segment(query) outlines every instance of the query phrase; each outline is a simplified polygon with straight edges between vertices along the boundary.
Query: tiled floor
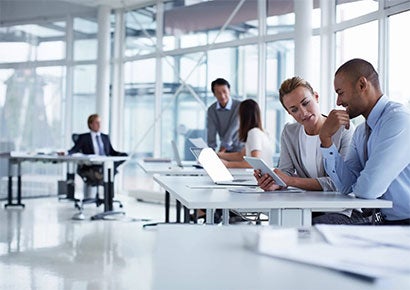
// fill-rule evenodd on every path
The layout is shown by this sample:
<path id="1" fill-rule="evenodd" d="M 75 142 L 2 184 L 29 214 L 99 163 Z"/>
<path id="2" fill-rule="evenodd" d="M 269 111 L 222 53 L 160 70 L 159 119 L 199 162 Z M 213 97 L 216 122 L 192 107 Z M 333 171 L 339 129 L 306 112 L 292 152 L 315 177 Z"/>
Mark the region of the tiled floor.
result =
<path id="1" fill-rule="evenodd" d="M 103 211 L 102 207 L 97 208 L 92 205 L 87 205 L 84 212 L 87 219 L 82 221 L 77 221 L 70 219 L 77 212 L 72 203 L 58 201 L 56 197 L 35 199 L 24 199 L 25 209 L 17 208 L 4 209 L 5 202 L 1 202 L 0 215 L 0 289 L 54 289 L 94 289 L 98 290 L 111 289 L 150 289 L 152 282 L 152 253 L 154 249 L 155 236 L 156 228 L 142 229 L 143 222 L 134 220 L 140 218 L 149 218 L 155 221 L 163 221 L 164 217 L 163 205 L 138 202 L 132 197 L 120 195 L 118 198 L 123 202 L 126 216 L 119 220 L 92 221 L 88 219 L 91 215 Z"/>

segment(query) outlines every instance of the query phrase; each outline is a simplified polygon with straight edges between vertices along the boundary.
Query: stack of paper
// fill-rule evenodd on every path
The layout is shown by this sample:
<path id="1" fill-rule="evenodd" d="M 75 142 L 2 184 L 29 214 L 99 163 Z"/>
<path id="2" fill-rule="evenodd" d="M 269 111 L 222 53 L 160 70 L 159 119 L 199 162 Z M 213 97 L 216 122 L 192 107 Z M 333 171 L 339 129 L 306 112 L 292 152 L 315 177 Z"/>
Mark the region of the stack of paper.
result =
<path id="1" fill-rule="evenodd" d="M 257 252 L 271 256 L 300 262 L 318 266 L 331 268 L 342 272 L 355 274 L 370 278 L 385 278 L 397 275 L 410 275 L 410 228 L 406 227 L 367 226 L 321 225 L 316 227 L 319 232 L 325 237 L 326 242 L 311 243 L 293 243 L 283 246 L 278 246 L 276 242 L 272 240 L 272 235 L 265 231 L 260 231 L 256 249 Z"/>

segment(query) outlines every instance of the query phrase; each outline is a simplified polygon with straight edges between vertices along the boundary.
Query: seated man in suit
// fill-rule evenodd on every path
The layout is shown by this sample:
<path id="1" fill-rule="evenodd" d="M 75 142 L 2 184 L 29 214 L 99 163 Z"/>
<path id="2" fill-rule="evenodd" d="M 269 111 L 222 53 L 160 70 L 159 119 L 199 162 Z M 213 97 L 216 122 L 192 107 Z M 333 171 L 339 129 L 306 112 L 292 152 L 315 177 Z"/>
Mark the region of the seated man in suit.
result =
<path id="1" fill-rule="evenodd" d="M 98 114 L 93 114 L 89 116 L 87 121 L 90 132 L 86 133 L 80 134 L 75 142 L 74 146 L 68 151 L 68 154 L 78 153 L 111 156 L 127 156 L 126 153 L 116 151 L 113 148 L 110 141 L 109 136 L 100 132 L 101 122 L 100 118 Z M 89 185 L 98 185 L 102 184 L 103 178 L 103 169 L 101 165 L 82 165 L 78 167 L 77 172 Z M 117 168 L 123 161 L 115 162 L 114 167 L 114 174 L 117 174 Z"/>

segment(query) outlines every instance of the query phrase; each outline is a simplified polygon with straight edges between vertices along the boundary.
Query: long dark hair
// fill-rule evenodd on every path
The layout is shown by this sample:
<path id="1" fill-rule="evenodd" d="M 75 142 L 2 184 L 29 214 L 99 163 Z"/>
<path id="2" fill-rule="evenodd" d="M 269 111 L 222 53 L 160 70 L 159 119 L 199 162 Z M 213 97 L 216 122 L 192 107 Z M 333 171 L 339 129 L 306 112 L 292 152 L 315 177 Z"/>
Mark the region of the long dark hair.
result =
<path id="1" fill-rule="evenodd" d="M 239 140 L 246 143 L 248 131 L 256 127 L 262 130 L 262 126 L 260 109 L 256 101 L 248 99 L 241 102 L 239 108 L 239 119 L 240 123 L 239 130 Z"/>

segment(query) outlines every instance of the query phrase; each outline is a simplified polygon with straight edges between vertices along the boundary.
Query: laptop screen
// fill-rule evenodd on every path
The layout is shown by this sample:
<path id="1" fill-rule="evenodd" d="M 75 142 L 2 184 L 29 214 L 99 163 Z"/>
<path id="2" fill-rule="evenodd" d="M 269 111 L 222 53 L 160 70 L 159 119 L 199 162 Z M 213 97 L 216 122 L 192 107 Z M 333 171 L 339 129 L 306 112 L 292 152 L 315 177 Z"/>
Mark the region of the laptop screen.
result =
<path id="1" fill-rule="evenodd" d="M 201 149 L 199 148 L 200 152 L 198 158 L 198 160 L 212 180 L 213 182 L 230 181 L 234 179 L 231 173 L 226 167 L 212 148 L 205 148 Z M 195 151 L 198 152 L 198 150 Z"/>

